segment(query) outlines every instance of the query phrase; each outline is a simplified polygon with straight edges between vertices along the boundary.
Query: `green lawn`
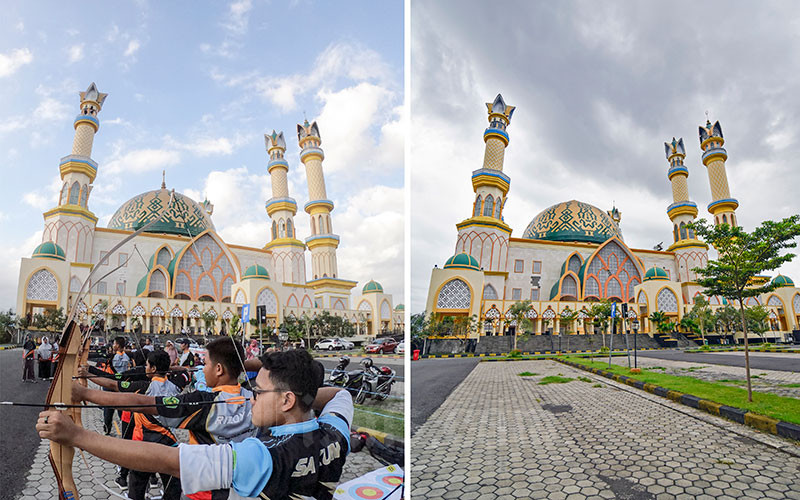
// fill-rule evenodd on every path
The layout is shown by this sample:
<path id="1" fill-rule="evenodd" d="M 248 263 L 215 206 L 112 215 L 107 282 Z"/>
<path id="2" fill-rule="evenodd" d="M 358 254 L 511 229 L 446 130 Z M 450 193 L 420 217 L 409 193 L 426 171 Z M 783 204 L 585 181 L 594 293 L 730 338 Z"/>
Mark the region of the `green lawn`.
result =
<path id="1" fill-rule="evenodd" d="M 609 369 L 607 362 L 591 362 L 585 359 L 570 356 L 565 358 L 573 362 L 627 376 L 634 379 L 653 384 L 672 390 L 691 395 L 725 405 L 743 409 L 784 421 L 800 424 L 800 399 L 792 398 L 757 392 L 753 392 L 753 402 L 748 402 L 746 388 L 734 387 L 719 383 L 704 381 L 688 376 L 676 376 L 644 371 L 638 374 L 631 374 L 628 368 L 614 365 Z"/>
<path id="2" fill-rule="evenodd" d="M 387 433 L 400 438 L 404 437 L 404 426 L 403 413 L 394 412 L 371 406 L 355 405 L 354 419 L 353 423 L 354 427 L 363 427 Z M 379 413 L 383 415 L 375 415 Z"/>
<path id="3" fill-rule="evenodd" d="M 547 376 L 542 378 L 538 385 L 546 385 L 554 383 L 566 383 L 575 379 L 567 377 L 559 376 Z"/>

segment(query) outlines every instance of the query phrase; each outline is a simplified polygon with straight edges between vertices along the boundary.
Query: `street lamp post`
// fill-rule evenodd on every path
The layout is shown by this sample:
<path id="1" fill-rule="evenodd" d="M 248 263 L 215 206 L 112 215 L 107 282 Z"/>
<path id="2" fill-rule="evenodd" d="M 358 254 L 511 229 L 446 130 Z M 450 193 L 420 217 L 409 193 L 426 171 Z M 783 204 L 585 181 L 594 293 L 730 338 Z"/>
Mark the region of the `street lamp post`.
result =
<path id="1" fill-rule="evenodd" d="M 285 343 L 288 338 L 288 332 L 286 328 L 285 324 L 282 324 L 279 330 L 279 339 L 281 343 L 281 350 L 283 350 L 284 343 Z"/>
<path id="2" fill-rule="evenodd" d="M 639 319 L 634 319 L 631 324 L 634 334 L 634 367 L 638 369 L 637 356 L 637 335 L 640 325 Z"/>

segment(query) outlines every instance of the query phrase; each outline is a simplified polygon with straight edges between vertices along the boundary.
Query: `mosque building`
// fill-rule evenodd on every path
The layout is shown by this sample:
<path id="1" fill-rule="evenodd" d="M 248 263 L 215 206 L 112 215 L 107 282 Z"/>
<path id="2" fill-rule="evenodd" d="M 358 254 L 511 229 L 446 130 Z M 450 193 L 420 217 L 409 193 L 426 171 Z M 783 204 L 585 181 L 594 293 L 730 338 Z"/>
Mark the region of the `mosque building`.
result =
<path id="1" fill-rule="evenodd" d="M 402 329 L 404 322 L 403 305 L 393 306 L 392 298 L 377 281 L 370 281 L 359 289 L 357 282 L 340 277 L 336 257 L 341 238 L 334 231 L 332 215 L 334 204 L 326 194 L 320 131 L 316 122 L 297 125 L 297 136 L 308 185 L 309 201 L 302 207 L 310 219 L 311 234 L 302 241 L 296 230 L 297 201 L 289 193 L 287 175 L 291 166 L 284 157 L 286 144 L 283 132 L 264 135 L 273 197 L 266 202 L 270 239 L 262 249 L 226 243 L 218 234 L 212 221 L 213 205 L 207 200 L 200 202 L 168 189 L 163 179 L 160 188 L 142 193 L 125 202 L 111 218 L 107 228 L 97 226 L 98 217 L 90 210 L 90 195 L 99 167 L 91 157 L 94 138 L 100 127 L 98 115 L 107 97 L 92 83 L 85 92 L 80 92 L 80 111 L 74 122 L 75 134 L 71 153 L 60 160 L 59 169 L 63 185 L 55 207 L 45 212 L 42 242 L 29 258 L 22 258 L 17 297 L 17 310 L 21 317 L 59 307 L 70 310 L 91 270 L 100 267 L 77 305 L 82 322 L 89 322 L 101 314 L 113 325 L 128 330 L 133 323 L 140 324 L 144 333 L 194 331 L 206 328 L 204 318 L 214 318 L 214 332 L 224 332 L 229 320 L 249 303 L 252 317 L 260 320 L 263 326 L 277 328 L 288 316 L 311 318 L 326 311 L 353 324 L 359 341 Z M 153 225 L 112 253 L 115 246 L 138 229 L 155 220 Z M 306 252 L 310 252 L 311 270 L 306 269 Z"/>
<path id="2" fill-rule="evenodd" d="M 626 244 L 620 227 L 621 213 L 616 207 L 606 211 L 587 203 L 575 200 L 563 201 L 545 209 L 533 218 L 520 237 L 511 237 L 512 228 L 505 223 L 503 214 L 509 194 L 511 179 L 504 171 L 504 152 L 509 143 L 508 128 L 515 110 L 498 95 L 493 103 L 487 103 L 489 127 L 484 131 L 485 151 L 483 167 L 472 172 L 471 178 L 475 196 L 470 216 L 458 224 L 454 255 L 432 270 L 426 305 L 426 312 L 452 316 L 476 316 L 481 327 L 471 336 L 500 335 L 513 331 L 514 322 L 508 312 L 513 304 L 525 300 L 533 301 L 527 316 L 534 322 L 533 332 L 592 333 L 587 313 L 594 301 L 605 300 L 628 304 L 628 318 L 640 320 L 641 331 L 653 334 L 655 329 L 647 317 L 660 310 L 672 321 L 679 321 L 691 308 L 696 297 L 703 292 L 693 268 L 702 267 L 708 262 L 708 246 L 686 226 L 698 216 L 698 206 L 690 200 L 687 180 L 690 170 L 683 164 L 686 153 L 683 139 L 673 139 L 665 145 L 667 165 L 666 177 L 671 182 L 673 201 L 666 209 L 672 228 L 673 243 L 665 250 L 635 249 Z M 707 169 L 712 198 L 708 209 L 714 224 L 737 224 L 738 201 L 731 196 L 726 173 L 726 153 L 721 125 L 708 123 L 698 128 L 702 161 Z M 800 327 L 800 291 L 788 277 L 778 275 L 773 280 L 780 287 L 765 296 L 746 298 L 746 306 L 761 304 L 768 308 L 771 330 L 780 338 Z M 724 306 L 727 300 L 712 296 L 707 298 L 713 309 Z M 577 310 L 577 320 L 559 321 L 574 315 Z"/>

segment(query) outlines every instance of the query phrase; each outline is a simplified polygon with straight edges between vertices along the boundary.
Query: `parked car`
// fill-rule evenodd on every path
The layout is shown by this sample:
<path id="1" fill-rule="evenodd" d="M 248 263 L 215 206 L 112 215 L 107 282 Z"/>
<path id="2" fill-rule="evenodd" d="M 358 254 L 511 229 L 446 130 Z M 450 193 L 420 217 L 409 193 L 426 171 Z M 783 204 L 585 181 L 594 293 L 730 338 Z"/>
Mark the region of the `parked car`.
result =
<path id="1" fill-rule="evenodd" d="M 397 354 L 404 354 L 405 352 L 405 341 L 403 340 L 395 347 L 394 352 Z"/>
<path id="2" fill-rule="evenodd" d="M 397 345 L 397 343 L 394 339 L 390 338 L 380 338 L 373 341 L 365 347 L 365 353 L 392 353 Z"/>
<path id="3" fill-rule="evenodd" d="M 353 349 L 355 345 L 354 343 L 344 339 L 340 338 L 335 338 L 343 345 L 343 349 L 350 350 L 348 349 Z"/>
<path id="4" fill-rule="evenodd" d="M 325 339 L 315 344 L 314 349 L 317 350 L 328 350 L 330 351 L 338 349 L 344 349 L 344 345 L 339 339 L 333 338 L 328 338 L 330 339 Z"/>

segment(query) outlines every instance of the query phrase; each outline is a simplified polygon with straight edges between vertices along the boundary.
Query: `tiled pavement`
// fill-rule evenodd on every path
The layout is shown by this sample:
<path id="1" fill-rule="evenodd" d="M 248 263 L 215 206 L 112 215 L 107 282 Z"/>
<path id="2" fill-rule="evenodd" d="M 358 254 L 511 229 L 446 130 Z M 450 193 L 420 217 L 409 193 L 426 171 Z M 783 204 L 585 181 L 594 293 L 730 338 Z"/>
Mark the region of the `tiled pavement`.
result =
<path id="1" fill-rule="evenodd" d="M 800 447 L 772 436 L 760 435 L 750 429 L 551 361 L 480 363 L 411 439 L 412 498 L 506 499 L 523 498 L 576 499 L 624 498 L 629 499 L 702 499 L 779 498 L 800 499 Z M 543 376 L 560 374 L 577 379 L 563 384 L 538 385 Z M 787 453 L 763 443 L 775 443 L 797 453 Z M 530 378 L 517 375 L 526 371 L 539 374 Z M 579 381 L 576 377 L 588 377 L 592 382 Z"/>
<path id="2" fill-rule="evenodd" d="M 73 463 L 73 474 L 82 500 L 101 500 L 120 498 L 105 491 L 101 484 L 118 494 L 122 493 L 113 481 L 116 476 L 116 466 L 84 452 L 88 469 L 77 449 Z M 57 497 L 57 487 L 47 455 L 50 441 L 42 440 L 26 480 L 26 484 L 21 494 L 15 500 L 49 500 Z M 363 451 L 349 455 L 340 481 L 345 482 L 384 466 L 370 456 L 368 452 Z M 102 432 L 102 410 L 82 410 L 83 427 Z M 188 441 L 187 431 L 177 430 L 176 435 L 183 443 Z M 158 489 L 154 488 L 150 490 L 154 495 L 158 493 Z"/>

